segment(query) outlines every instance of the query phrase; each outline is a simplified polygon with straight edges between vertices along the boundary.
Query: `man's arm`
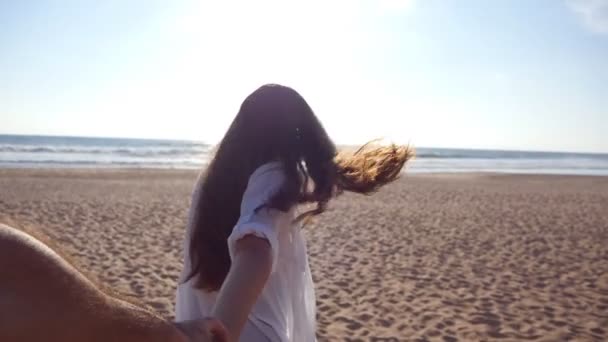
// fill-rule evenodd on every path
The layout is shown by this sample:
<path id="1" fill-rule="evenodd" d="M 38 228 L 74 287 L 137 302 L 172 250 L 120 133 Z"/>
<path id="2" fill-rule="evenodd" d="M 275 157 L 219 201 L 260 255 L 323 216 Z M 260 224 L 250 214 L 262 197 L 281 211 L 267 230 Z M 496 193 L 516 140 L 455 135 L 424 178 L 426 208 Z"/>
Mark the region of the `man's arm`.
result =
<path id="1" fill-rule="evenodd" d="M 28 234 L 5 225 L 0 224 L 0 341 L 47 341 L 51 342 L 90 341 L 174 342 L 211 341 L 206 335 L 211 328 L 221 332 L 221 326 L 216 322 L 202 320 L 185 324 L 177 325 L 164 319 L 150 311 L 104 293 L 72 265 L 45 244 Z"/>

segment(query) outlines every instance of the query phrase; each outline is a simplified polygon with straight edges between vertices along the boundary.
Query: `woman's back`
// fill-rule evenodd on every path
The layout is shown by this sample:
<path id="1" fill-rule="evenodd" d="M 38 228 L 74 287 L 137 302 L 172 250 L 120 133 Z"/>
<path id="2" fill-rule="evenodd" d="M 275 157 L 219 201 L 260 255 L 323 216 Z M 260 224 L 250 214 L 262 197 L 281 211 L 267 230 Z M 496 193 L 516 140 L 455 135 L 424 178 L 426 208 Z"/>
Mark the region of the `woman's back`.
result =
<path id="1" fill-rule="evenodd" d="M 298 224 L 294 223 L 295 215 L 295 207 L 287 212 L 264 207 L 268 200 L 278 191 L 285 179 L 283 168 L 280 162 L 272 162 L 263 165 L 252 173 L 242 200 L 240 217 L 227 241 L 231 255 L 235 242 L 246 235 L 252 235 L 268 240 L 273 254 L 272 273 L 251 312 L 245 329 L 241 337 L 241 341 L 252 341 L 255 334 L 261 334 L 269 341 L 315 341 L 315 299 L 313 283 L 307 257 L 306 243 Z M 177 287 L 176 320 L 181 321 L 205 317 L 210 315 L 217 297 L 217 291 L 210 292 L 195 288 L 196 278 L 192 278 Z M 191 211 L 184 247 L 185 263 L 181 281 L 191 272 L 189 242 L 191 234 L 193 214 Z M 196 200 L 202 184 L 197 184 L 193 197 L 192 208 L 196 208 Z"/>

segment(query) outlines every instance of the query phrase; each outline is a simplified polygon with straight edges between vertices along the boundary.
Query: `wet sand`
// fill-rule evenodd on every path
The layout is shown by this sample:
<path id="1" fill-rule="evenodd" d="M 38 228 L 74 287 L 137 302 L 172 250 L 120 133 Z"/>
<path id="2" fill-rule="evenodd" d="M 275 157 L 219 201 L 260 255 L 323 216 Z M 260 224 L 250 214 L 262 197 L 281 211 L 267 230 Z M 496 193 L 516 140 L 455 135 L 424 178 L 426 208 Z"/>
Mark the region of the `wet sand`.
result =
<path id="1" fill-rule="evenodd" d="M 476 341 L 481 340 L 608 341 L 608 177 L 497 175 L 462 174 L 458 175 L 409 175 L 372 197 L 345 195 L 333 203 L 330 210 L 305 227 L 318 299 L 318 336 L 320 341 Z M 125 170 L 19 170 L 1 169 L 0 174 L 0 221 L 42 232 L 47 235 L 88 274 L 104 286 L 142 301 L 171 319 L 177 278 L 181 269 L 181 247 L 191 190 L 197 175 L 189 171 Z"/>

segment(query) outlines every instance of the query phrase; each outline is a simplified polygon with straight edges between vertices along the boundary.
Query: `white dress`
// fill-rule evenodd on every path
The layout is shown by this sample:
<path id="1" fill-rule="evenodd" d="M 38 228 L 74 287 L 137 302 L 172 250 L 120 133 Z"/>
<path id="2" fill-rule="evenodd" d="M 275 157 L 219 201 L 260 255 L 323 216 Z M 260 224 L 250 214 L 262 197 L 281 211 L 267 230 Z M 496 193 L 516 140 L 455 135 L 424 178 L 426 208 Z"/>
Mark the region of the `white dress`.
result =
<path id="1" fill-rule="evenodd" d="M 315 294 L 308 260 L 305 240 L 298 224 L 293 223 L 295 216 L 295 208 L 286 213 L 275 209 L 261 208 L 256 214 L 255 209 L 266 203 L 271 196 L 277 191 L 285 179 L 281 164 L 277 162 L 261 165 L 251 176 L 242 200 L 240 217 L 227 241 L 231 258 L 236 240 L 250 234 L 269 240 L 273 257 L 272 273 L 253 308 L 239 341 L 306 342 L 315 341 Z M 184 247 L 184 267 L 177 290 L 176 303 L 176 321 L 182 321 L 203 318 L 210 315 L 217 296 L 217 292 L 208 292 L 193 287 L 195 279 L 182 283 L 186 276 L 190 273 L 191 267 L 189 247 L 193 213 L 201 184 L 197 184 L 194 191 Z"/>

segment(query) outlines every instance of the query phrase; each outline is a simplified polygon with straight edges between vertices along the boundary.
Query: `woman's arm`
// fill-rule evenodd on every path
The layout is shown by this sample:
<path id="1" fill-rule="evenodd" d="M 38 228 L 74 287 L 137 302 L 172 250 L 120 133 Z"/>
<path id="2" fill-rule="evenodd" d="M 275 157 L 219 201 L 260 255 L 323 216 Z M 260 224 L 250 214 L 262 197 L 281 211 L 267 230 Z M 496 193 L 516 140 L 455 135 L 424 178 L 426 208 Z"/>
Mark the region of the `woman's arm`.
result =
<path id="1" fill-rule="evenodd" d="M 270 243 L 266 240 L 250 234 L 236 241 L 233 258 L 230 270 L 219 293 L 212 315 L 221 321 L 227 329 L 230 341 L 237 341 L 246 322 L 249 314 L 259 295 L 263 289 L 270 275 L 272 268 L 272 253 Z"/>

